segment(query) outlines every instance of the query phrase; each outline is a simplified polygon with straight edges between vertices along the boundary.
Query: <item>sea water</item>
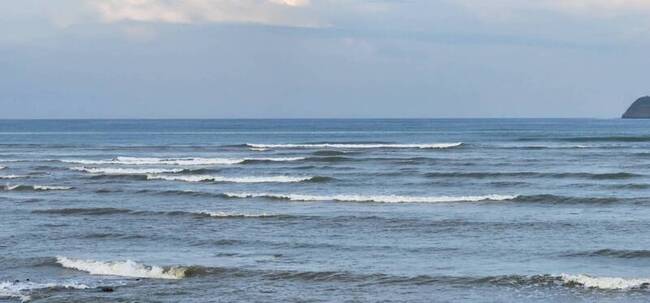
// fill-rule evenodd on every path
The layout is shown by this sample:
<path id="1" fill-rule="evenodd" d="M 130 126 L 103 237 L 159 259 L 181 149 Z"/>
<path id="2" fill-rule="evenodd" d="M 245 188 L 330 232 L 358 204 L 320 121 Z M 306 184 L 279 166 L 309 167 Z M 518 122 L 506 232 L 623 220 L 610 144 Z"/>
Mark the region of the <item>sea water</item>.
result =
<path id="1" fill-rule="evenodd" d="M 0 120 L 0 302 L 383 302 L 647 302 L 650 295 L 650 121 L 571 119 L 451 119 L 439 120 Z"/>

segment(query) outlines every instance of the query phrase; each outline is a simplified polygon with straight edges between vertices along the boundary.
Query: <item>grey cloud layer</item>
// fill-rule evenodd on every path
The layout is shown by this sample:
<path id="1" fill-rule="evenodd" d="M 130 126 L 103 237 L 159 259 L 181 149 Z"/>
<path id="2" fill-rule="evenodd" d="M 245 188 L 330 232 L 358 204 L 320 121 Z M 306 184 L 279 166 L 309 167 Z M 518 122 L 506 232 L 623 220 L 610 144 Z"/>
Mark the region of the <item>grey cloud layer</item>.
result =
<path id="1" fill-rule="evenodd" d="M 363 1 L 341 0 L 51 0 L 0 1 L 0 118 L 39 117 L 206 117 L 426 117 L 617 116 L 636 97 L 650 93 L 646 78 L 650 63 L 647 51 L 650 46 L 648 19 L 636 17 L 650 11 L 648 1 L 583 0 L 491 1 L 455 0 Z"/>

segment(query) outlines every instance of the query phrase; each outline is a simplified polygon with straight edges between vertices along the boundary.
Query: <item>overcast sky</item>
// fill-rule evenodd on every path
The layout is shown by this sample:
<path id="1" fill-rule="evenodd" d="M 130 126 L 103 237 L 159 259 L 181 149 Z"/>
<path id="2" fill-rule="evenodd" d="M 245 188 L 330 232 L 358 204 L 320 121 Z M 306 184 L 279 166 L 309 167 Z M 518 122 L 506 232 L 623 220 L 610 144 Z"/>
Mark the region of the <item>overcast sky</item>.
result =
<path id="1" fill-rule="evenodd" d="M 618 117 L 635 98 L 650 94 L 650 0 L 243 0 L 22 0 L 0 2 L 0 118 L 194 118 L 503 117 Z"/>

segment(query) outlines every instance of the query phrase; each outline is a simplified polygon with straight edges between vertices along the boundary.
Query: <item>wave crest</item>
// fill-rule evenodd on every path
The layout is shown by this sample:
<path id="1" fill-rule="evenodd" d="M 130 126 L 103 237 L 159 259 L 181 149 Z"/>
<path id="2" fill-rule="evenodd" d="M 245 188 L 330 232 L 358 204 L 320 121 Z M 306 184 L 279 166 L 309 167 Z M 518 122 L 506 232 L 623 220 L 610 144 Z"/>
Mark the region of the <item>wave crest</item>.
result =
<path id="1" fill-rule="evenodd" d="M 295 201 L 328 201 L 351 202 L 366 202 L 389 203 L 434 203 L 457 202 L 499 201 L 516 199 L 519 196 L 509 195 L 495 195 L 473 196 L 461 196 L 457 197 L 449 196 L 410 196 L 388 195 L 366 196 L 368 195 L 337 195 L 327 196 L 315 195 L 293 194 L 256 193 L 247 193 L 224 193 L 225 197 L 236 198 L 262 198 L 277 199 Z"/>
<path id="2" fill-rule="evenodd" d="M 263 213 L 259 214 L 243 213 L 219 212 L 215 212 L 203 211 L 198 214 L 203 215 L 215 218 L 272 218 L 285 217 L 289 217 L 288 215 L 270 214 Z"/>
<path id="3" fill-rule="evenodd" d="M 7 191 L 41 191 L 62 190 L 68 190 L 72 189 L 72 187 L 62 186 L 55 186 L 33 185 L 5 185 L 2 189 L 2 190 Z"/>
<path id="4" fill-rule="evenodd" d="M 213 165 L 226 165 L 241 164 L 247 161 L 257 161 L 280 162 L 284 162 L 301 160 L 305 158 L 299 157 L 271 158 L 247 158 L 239 159 L 217 158 L 160 158 L 138 157 L 117 157 L 110 160 L 97 160 L 75 159 L 68 159 L 60 160 L 61 162 L 88 165 L 102 165 L 107 164 L 130 165 L 165 165 L 188 166 Z"/>
<path id="5" fill-rule="evenodd" d="M 89 260 L 73 259 L 65 257 L 57 257 L 56 262 L 65 268 L 73 269 L 86 272 L 92 275 L 100 275 L 142 278 L 165 279 L 180 279 L 185 278 L 188 267 L 166 267 L 146 265 L 131 260 L 121 261 L 101 261 Z"/>
<path id="6" fill-rule="evenodd" d="M 58 289 L 86 289 L 90 288 L 89 286 L 75 282 L 55 283 L 36 283 L 27 281 L 19 282 L 0 282 L 0 298 L 17 298 L 24 302 L 29 301 L 31 298 L 30 294 L 35 291 L 43 290 L 47 289 L 51 290 Z"/>
<path id="7" fill-rule="evenodd" d="M 100 168 L 87 167 L 81 166 L 83 167 L 71 167 L 70 170 L 79 171 L 94 174 L 117 175 L 130 175 L 149 174 L 172 173 L 179 173 L 183 171 L 183 169 L 171 169 L 149 168 L 110 168 L 112 167 Z"/>
<path id="8" fill-rule="evenodd" d="M 379 143 L 361 143 L 357 144 L 343 143 L 322 143 L 300 144 L 253 144 L 249 143 L 245 144 L 250 148 L 268 148 L 266 149 L 278 148 L 293 149 L 298 148 L 309 149 L 318 148 L 363 149 L 397 148 L 426 149 L 442 149 L 458 147 L 464 144 L 461 141 L 456 143 L 441 143 L 419 144 L 401 144 Z"/>
<path id="9" fill-rule="evenodd" d="M 316 177 L 301 177 L 279 176 L 255 177 L 251 176 L 241 177 L 229 177 L 209 175 L 147 175 L 147 180 L 185 181 L 183 182 L 213 182 L 236 183 L 293 183 L 309 181 Z"/>
<path id="10" fill-rule="evenodd" d="M 0 175 L 0 179 L 15 179 L 28 178 L 28 176 L 18 175 Z"/>
<path id="11" fill-rule="evenodd" d="M 613 277 L 594 277 L 582 274 L 580 275 L 574 275 L 562 274 L 561 278 L 566 285 L 573 286 L 575 285 L 590 288 L 608 290 L 619 290 L 642 289 L 646 289 L 650 284 L 650 279 L 623 278 Z"/>
<path id="12" fill-rule="evenodd" d="M 123 261 L 101 261 L 72 259 L 64 257 L 57 257 L 55 261 L 63 267 L 83 271 L 95 275 L 107 275 L 127 277 L 162 279 L 178 279 L 198 275 L 207 275 L 211 274 L 244 276 L 248 275 L 261 276 L 273 280 L 340 281 L 388 284 L 415 284 L 419 285 L 432 284 L 452 284 L 465 285 L 484 284 L 510 286 L 545 286 L 581 287 L 590 289 L 611 290 L 630 290 L 650 288 L 650 279 L 639 278 L 599 277 L 582 274 L 566 274 L 556 275 L 544 274 L 528 276 L 522 275 L 510 275 L 475 277 L 451 276 L 397 276 L 385 274 L 357 274 L 350 272 L 312 272 L 273 270 L 253 270 L 237 268 L 225 268 L 194 266 L 182 267 L 166 267 L 146 265 L 129 260 Z"/>

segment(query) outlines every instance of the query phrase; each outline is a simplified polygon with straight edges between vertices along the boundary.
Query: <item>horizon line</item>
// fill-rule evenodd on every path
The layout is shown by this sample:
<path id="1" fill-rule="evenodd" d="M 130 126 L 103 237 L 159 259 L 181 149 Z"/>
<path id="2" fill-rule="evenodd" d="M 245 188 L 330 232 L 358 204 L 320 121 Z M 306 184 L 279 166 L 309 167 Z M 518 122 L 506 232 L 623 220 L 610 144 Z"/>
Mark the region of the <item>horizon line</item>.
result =
<path id="1" fill-rule="evenodd" d="M 596 120 L 630 120 L 619 117 L 326 117 L 310 118 L 306 117 L 290 118 L 195 118 L 111 118 L 4 118 L 0 117 L 0 121 L 58 121 L 69 120 L 86 121 L 93 120 L 97 121 L 124 120 L 476 120 L 480 119 L 487 120 L 496 120 L 501 119 L 505 120 L 526 119 L 573 119 Z M 642 119 L 630 119 L 633 120 L 644 120 Z"/>

